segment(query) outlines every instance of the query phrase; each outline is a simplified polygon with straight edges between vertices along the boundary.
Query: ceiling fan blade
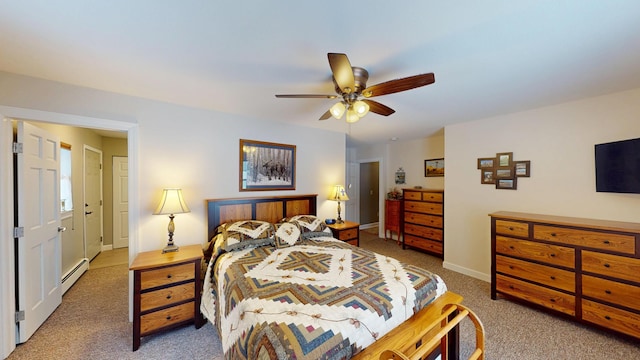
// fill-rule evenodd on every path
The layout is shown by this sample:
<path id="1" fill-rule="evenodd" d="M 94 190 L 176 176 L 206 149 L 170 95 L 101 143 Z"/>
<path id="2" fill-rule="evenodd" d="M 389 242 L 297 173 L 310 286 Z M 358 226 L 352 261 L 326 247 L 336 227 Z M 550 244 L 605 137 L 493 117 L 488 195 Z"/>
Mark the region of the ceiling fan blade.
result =
<path id="1" fill-rule="evenodd" d="M 435 82 L 435 78 L 433 73 L 427 73 L 389 81 L 374 85 L 367 88 L 362 91 L 362 95 L 367 98 L 400 92 L 431 84 Z"/>
<path id="2" fill-rule="evenodd" d="M 320 98 L 333 99 L 337 97 L 337 95 L 330 95 L 310 94 L 278 94 L 274 96 L 277 98 Z"/>
<path id="3" fill-rule="evenodd" d="M 392 109 L 378 102 L 371 100 L 366 99 L 361 101 L 366 102 L 369 106 L 369 111 L 372 112 L 385 116 L 388 116 L 396 112 Z"/>
<path id="4" fill-rule="evenodd" d="M 331 118 L 332 116 L 330 109 L 326 111 L 319 119 L 320 120 L 325 120 Z"/>
<path id="5" fill-rule="evenodd" d="M 341 90 L 345 93 L 350 93 L 354 91 L 355 85 L 355 80 L 352 67 L 348 58 L 346 54 L 336 53 L 328 53 L 328 60 L 336 83 Z"/>

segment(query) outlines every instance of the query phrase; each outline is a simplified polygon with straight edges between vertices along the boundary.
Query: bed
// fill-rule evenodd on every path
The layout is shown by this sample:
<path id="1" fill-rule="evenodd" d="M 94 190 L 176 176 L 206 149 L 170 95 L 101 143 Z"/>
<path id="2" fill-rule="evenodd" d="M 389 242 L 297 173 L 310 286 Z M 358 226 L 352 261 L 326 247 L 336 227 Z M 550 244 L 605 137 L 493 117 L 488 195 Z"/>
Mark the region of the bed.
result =
<path id="1" fill-rule="evenodd" d="M 425 270 L 335 239 L 316 215 L 316 194 L 306 195 L 206 200 L 209 241 L 205 249 L 204 278 L 201 313 L 217 327 L 226 359 L 322 359 L 377 358 L 389 343 L 404 344 L 398 337 L 405 332 L 414 334 L 422 318 L 440 316 L 448 303 L 460 303 L 461 297 L 448 291 L 440 277 Z M 432 349 L 436 353 L 446 353 L 457 359 L 458 336 L 455 330 Z"/>

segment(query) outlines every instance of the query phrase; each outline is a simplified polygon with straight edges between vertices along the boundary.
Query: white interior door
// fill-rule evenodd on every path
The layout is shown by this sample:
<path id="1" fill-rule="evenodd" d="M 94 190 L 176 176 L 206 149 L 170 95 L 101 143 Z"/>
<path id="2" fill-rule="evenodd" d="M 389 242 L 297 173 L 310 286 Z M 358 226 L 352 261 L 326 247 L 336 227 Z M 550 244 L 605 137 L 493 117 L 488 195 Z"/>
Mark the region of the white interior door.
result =
<path id="1" fill-rule="evenodd" d="M 100 253 L 102 249 L 103 224 L 102 183 L 102 151 L 86 145 L 84 147 L 84 228 L 85 250 L 85 256 L 91 260 Z"/>
<path id="2" fill-rule="evenodd" d="M 24 320 L 17 322 L 16 343 L 26 342 L 38 328 L 62 302 L 61 270 L 60 201 L 59 193 L 60 143 L 58 137 L 27 123 L 18 121 L 18 143 L 23 143 L 23 151 L 17 155 L 17 183 L 18 227 L 24 229 L 24 236 L 17 239 L 18 258 L 17 263 L 17 311 L 24 311 Z"/>
<path id="3" fill-rule="evenodd" d="M 112 181 L 113 187 L 112 191 L 113 197 L 113 248 L 119 248 L 128 247 L 129 242 L 128 231 L 128 157 L 116 157 L 113 157 L 113 177 Z"/>

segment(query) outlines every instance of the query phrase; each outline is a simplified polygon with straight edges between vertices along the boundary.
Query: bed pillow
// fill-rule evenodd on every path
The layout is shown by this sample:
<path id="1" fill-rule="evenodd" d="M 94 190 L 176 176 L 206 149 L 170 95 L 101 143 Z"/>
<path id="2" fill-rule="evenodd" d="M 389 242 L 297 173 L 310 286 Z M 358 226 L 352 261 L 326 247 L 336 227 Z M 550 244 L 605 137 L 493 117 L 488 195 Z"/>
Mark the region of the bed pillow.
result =
<path id="1" fill-rule="evenodd" d="M 222 248 L 226 251 L 232 251 L 249 247 L 254 247 L 268 245 L 273 245 L 274 228 L 272 224 L 266 221 L 250 220 L 243 220 L 225 225 L 222 229 L 222 233 L 224 238 L 224 242 Z"/>
<path id="2" fill-rule="evenodd" d="M 274 224 L 275 233 L 274 238 L 276 248 L 283 248 L 295 245 L 301 241 L 301 232 L 299 228 L 296 224 L 292 223 L 284 222 L 286 223 L 278 223 Z"/>
<path id="3" fill-rule="evenodd" d="M 302 234 L 309 232 L 322 232 L 327 230 L 330 231 L 325 224 L 323 220 L 314 215 L 298 215 L 290 218 L 288 222 L 294 223 L 298 226 Z"/>

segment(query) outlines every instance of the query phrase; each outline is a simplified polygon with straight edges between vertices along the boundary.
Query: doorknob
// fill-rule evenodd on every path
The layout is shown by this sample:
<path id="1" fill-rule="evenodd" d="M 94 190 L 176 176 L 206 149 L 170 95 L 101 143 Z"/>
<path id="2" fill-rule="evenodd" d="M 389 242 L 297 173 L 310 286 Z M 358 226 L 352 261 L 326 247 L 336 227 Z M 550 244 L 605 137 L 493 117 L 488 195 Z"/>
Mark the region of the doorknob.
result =
<path id="1" fill-rule="evenodd" d="M 66 227 L 60 226 L 58 228 L 58 232 L 62 232 L 66 231 Z"/>
<path id="2" fill-rule="evenodd" d="M 92 211 L 88 211 L 90 212 L 85 212 L 85 216 L 86 215 L 92 214 Z"/>

